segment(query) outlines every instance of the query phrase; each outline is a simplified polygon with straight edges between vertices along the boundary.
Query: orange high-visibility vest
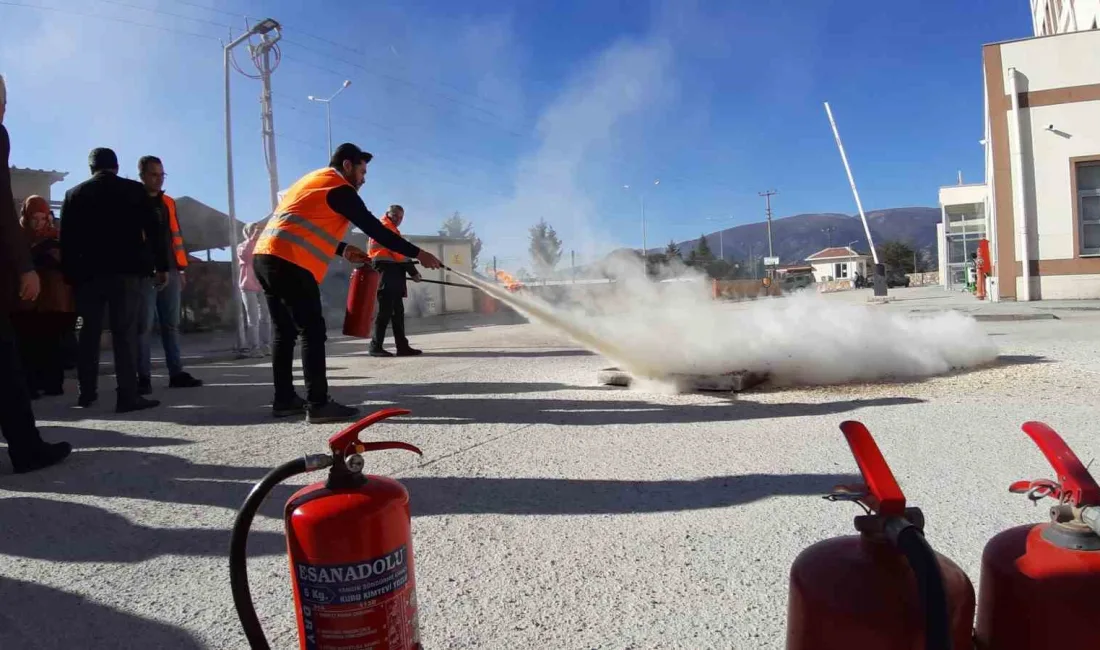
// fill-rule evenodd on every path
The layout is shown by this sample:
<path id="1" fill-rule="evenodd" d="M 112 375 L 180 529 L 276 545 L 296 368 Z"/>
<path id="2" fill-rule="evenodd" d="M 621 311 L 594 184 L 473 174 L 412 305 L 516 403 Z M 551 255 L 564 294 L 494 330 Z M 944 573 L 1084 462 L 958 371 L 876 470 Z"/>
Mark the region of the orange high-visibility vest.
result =
<path id="1" fill-rule="evenodd" d="M 267 224 L 254 249 L 254 255 L 272 255 L 286 260 L 311 272 L 318 284 L 322 282 L 328 266 L 350 225 L 349 221 L 330 207 L 327 202 L 327 194 L 332 189 L 351 184 L 334 168 L 324 168 L 306 174 L 289 188 Z"/>
<path id="2" fill-rule="evenodd" d="M 406 257 L 384 247 L 373 239 L 371 239 L 368 248 L 368 255 L 373 262 L 379 259 L 400 262 L 406 261 Z M 381 219 L 381 223 L 389 230 L 400 237 L 400 231 L 387 214 Z"/>
<path id="3" fill-rule="evenodd" d="M 185 269 L 188 265 L 188 261 L 181 230 L 178 222 L 176 204 L 173 198 L 166 194 L 162 194 L 163 201 L 167 207 L 169 219 L 169 224 L 171 236 L 171 246 L 172 250 L 178 269 Z"/>

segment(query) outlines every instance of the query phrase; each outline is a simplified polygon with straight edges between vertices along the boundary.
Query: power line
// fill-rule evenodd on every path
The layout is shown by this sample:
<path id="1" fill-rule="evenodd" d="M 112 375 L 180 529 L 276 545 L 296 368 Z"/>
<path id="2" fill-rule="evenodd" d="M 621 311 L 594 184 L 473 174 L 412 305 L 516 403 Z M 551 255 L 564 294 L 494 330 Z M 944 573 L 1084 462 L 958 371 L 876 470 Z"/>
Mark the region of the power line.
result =
<path id="1" fill-rule="evenodd" d="M 119 0 L 97 0 L 100 2 L 119 6 L 177 18 L 211 25 L 227 29 L 232 29 L 232 26 L 226 24 L 167 11 L 139 5 L 123 2 Z"/>
<path id="2" fill-rule="evenodd" d="M 128 24 L 180 35 L 216 41 L 222 40 L 213 36 L 180 30 L 152 24 L 138 22 L 122 18 L 78 11 L 73 9 L 52 7 L 15 2 L 7 0 L 0 0 L 0 5 L 49 11 L 68 15 L 94 18 Z"/>
<path id="3" fill-rule="evenodd" d="M 505 118 L 482 107 L 471 104 L 441 92 L 431 90 L 415 82 L 377 71 L 369 67 L 316 49 L 296 41 L 286 40 L 288 44 L 294 45 L 304 50 L 345 64 L 359 69 L 365 72 L 393 82 L 421 89 L 443 97 L 457 104 L 486 114 L 504 122 Z"/>

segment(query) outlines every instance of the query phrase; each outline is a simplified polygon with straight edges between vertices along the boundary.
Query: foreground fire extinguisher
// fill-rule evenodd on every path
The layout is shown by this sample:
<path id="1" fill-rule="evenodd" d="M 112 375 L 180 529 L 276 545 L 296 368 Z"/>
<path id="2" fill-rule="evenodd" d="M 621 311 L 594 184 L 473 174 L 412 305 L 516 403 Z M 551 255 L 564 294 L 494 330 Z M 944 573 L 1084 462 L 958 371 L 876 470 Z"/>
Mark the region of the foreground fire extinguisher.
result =
<path id="1" fill-rule="evenodd" d="M 351 275 L 346 303 L 345 317 L 342 330 L 344 335 L 360 338 L 369 338 L 376 308 L 377 296 L 381 275 L 369 264 L 363 264 L 354 269 Z"/>
<path id="2" fill-rule="evenodd" d="M 401 448 L 421 454 L 418 448 L 402 442 L 359 442 L 358 435 L 363 429 L 392 416 L 408 414 L 408 410 L 390 408 L 372 414 L 328 439 L 331 454 L 311 455 L 285 463 L 268 473 L 251 491 L 238 514 L 232 533 L 230 556 L 230 578 L 235 607 L 251 649 L 270 650 L 253 606 L 248 583 L 246 559 L 248 530 L 259 507 L 273 486 L 295 475 L 329 467 L 328 478 L 297 491 L 286 503 L 284 518 L 301 650 L 352 648 L 374 648 L 378 650 L 420 650 L 408 492 L 397 480 L 362 473 L 364 452 Z"/>
<path id="3" fill-rule="evenodd" d="M 970 650 L 975 601 L 973 586 L 963 571 L 950 560 L 932 550 L 923 535 L 924 518 L 919 508 L 907 508 L 905 497 L 869 431 L 860 422 L 846 421 L 840 427 L 851 449 L 864 480 L 864 485 L 839 486 L 826 499 L 833 501 L 852 501 L 862 506 L 867 514 L 854 518 L 859 535 L 838 537 L 818 542 L 803 551 L 791 566 L 787 639 L 787 650 L 917 650 Z"/>
<path id="4" fill-rule="evenodd" d="M 1050 508 L 1050 523 L 1016 526 L 991 538 L 983 553 L 975 642 L 979 650 L 1043 650 L 1057 648 L 1100 648 L 1100 487 L 1070 448 L 1054 430 L 1041 422 L 1027 422 L 1021 428 L 1038 446 L 1055 471 L 1058 480 L 1017 481 L 1010 486 L 1010 492 L 1025 494 L 1034 502 L 1049 496 L 1059 502 Z"/>

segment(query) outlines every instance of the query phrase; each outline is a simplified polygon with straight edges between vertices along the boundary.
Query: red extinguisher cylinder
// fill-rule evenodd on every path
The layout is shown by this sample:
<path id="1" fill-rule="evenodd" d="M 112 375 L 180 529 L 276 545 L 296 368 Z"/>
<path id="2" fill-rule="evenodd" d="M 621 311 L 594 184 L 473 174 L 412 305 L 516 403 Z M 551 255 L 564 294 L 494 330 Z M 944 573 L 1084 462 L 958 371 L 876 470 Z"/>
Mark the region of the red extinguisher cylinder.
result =
<path id="1" fill-rule="evenodd" d="M 370 338 L 375 313 L 378 289 L 380 282 L 380 274 L 369 265 L 361 265 L 353 270 L 351 275 L 346 303 L 346 312 L 342 330 L 344 335 L 360 338 Z"/>
<path id="2" fill-rule="evenodd" d="M 932 550 L 923 535 L 924 519 L 919 509 L 906 507 L 905 497 L 867 428 L 851 420 L 840 425 L 865 481 L 862 485 L 838 486 L 828 499 L 858 502 L 868 512 L 854 521 L 860 534 L 823 540 L 805 549 L 794 561 L 790 574 L 786 650 L 925 650 L 970 649 L 975 602 L 973 585 L 957 564 Z"/>
<path id="3" fill-rule="evenodd" d="M 1100 648 L 1100 526 L 1095 514 L 1100 503 L 1100 487 L 1061 437 L 1044 423 L 1028 422 L 1022 428 L 1037 444 L 1055 470 L 1058 480 L 1017 481 L 1009 491 L 1025 494 L 1035 501 L 1049 496 L 1059 502 L 1049 510 L 1050 522 L 1015 527 L 1000 533 L 990 540 L 983 552 L 975 640 L 977 650 L 1047 650 L 1073 648 Z"/>
<path id="4" fill-rule="evenodd" d="M 374 423 L 410 411 L 389 407 L 368 416 L 328 439 L 330 454 L 309 456 L 285 463 L 268 473 L 250 492 L 235 520 L 230 546 L 230 580 L 234 603 L 250 648 L 257 650 L 271 650 L 251 600 L 247 571 L 247 539 L 253 518 L 272 487 L 292 476 L 329 467 L 328 479 L 298 490 L 285 505 L 284 520 L 301 650 L 421 650 L 415 584 L 409 494 L 399 482 L 386 477 L 362 474 L 364 452 L 399 448 L 421 454 L 418 448 L 403 442 L 361 442 L 357 434 Z"/>
<path id="5" fill-rule="evenodd" d="M 348 647 L 387 650 L 413 650 L 420 644 L 408 493 L 400 483 L 387 477 L 369 475 L 361 488 L 332 490 L 321 481 L 299 490 L 286 505 L 285 519 L 301 650 Z"/>

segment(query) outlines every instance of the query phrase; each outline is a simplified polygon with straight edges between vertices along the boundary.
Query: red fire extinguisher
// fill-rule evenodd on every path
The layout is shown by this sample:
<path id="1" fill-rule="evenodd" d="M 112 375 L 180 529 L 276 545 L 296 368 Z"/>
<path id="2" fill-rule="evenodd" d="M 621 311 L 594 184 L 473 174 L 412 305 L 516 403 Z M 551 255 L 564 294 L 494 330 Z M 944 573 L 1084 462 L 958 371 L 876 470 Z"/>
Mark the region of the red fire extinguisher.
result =
<path id="1" fill-rule="evenodd" d="M 246 561 L 248 531 L 259 506 L 275 484 L 302 473 L 329 468 L 327 480 L 312 484 L 296 492 L 286 503 L 284 518 L 301 650 L 371 647 L 380 650 L 420 650 L 417 600 L 416 602 L 408 491 L 397 481 L 386 477 L 362 474 L 364 452 L 400 448 L 422 454 L 417 447 L 401 442 L 361 442 L 357 434 L 374 423 L 411 411 L 392 408 L 376 412 L 328 439 L 330 454 L 311 455 L 291 461 L 272 470 L 252 489 L 239 512 L 232 533 L 230 553 L 230 578 L 235 607 L 251 649 L 270 650 L 250 598 Z"/>
<path id="2" fill-rule="evenodd" d="M 1100 487 L 1064 440 L 1051 427 L 1039 422 L 1027 422 L 1021 428 L 1038 446 L 1055 471 L 1058 480 L 1017 481 L 1010 486 L 1010 492 L 1025 494 L 1034 502 L 1049 496 L 1059 502 L 1050 508 L 1050 522 L 1016 527 L 1002 532 L 991 539 L 983 551 L 975 642 L 980 650 L 1043 650 L 1057 648 L 1100 648 Z"/>
<path id="3" fill-rule="evenodd" d="M 346 312 L 342 330 L 345 335 L 360 338 L 370 338 L 380 280 L 380 274 L 369 264 L 363 264 L 354 269 L 351 275 L 346 303 Z"/>
<path id="4" fill-rule="evenodd" d="M 804 550 L 793 563 L 790 576 L 787 639 L 787 650 L 914 650 L 919 648 L 942 650 L 970 650 L 974 609 L 974 588 L 964 572 L 950 560 L 932 550 L 923 535 L 924 517 L 918 508 L 906 507 L 906 499 L 869 431 L 860 422 L 846 421 L 840 427 L 851 449 L 864 480 L 863 485 L 839 486 L 826 499 L 833 501 L 853 501 L 862 506 L 867 514 L 855 517 L 855 527 L 860 535 L 837 537 L 819 542 Z"/>

